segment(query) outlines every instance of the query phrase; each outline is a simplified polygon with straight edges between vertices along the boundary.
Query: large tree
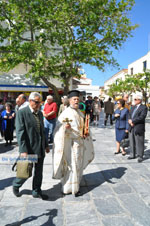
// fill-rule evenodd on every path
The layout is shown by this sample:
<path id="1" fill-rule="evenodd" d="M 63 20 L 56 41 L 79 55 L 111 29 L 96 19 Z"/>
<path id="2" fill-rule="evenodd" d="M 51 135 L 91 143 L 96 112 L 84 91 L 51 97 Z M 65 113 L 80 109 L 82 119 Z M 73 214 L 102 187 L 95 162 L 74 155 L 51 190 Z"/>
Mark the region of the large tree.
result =
<path id="1" fill-rule="evenodd" d="M 128 14 L 134 4 L 134 0 L 48 0 L 1 0 L 0 3 L 0 52 L 1 56 L 0 65 L 0 70 L 7 71 L 17 66 L 18 64 L 23 63 L 29 66 L 29 70 L 28 74 L 36 81 L 42 79 L 47 85 L 53 89 L 57 98 L 59 98 L 56 86 L 49 81 L 51 77 L 60 79 L 64 83 L 65 91 L 67 92 L 70 79 L 75 76 L 81 76 L 78 69 L 82 63 L 89 64 L 97 67 L 102 71 L 107 64 L 115 66 L 118 65 L 112 54 L 114 49 L 118 50 L 126 40 L 128 37 L 132 36 L 132 31 L 136 26 L 131 24 Z"/>

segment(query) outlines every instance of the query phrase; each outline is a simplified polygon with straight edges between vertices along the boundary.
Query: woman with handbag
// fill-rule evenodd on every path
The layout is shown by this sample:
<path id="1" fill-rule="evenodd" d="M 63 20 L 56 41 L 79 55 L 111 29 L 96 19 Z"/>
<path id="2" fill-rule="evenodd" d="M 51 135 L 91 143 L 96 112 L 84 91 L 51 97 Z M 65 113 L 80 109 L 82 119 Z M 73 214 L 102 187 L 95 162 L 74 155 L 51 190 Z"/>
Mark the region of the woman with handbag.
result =
<path id="1" fill-rule="evenodd" d="M 15 113 L 12 109 L 12 107 L 11 103 L 6 103 L 5 106 L 6 110 L 3 111 L 1 115 L 2 119 L 2 130 L 4 134 L 4 139 L 5 137 L 6 142 L 5 146 L 8 146 L 9 143 L 11 145 L 13 138 L 14 125 Z"/>
<path id="2" fill-rule="evenodd" d="M 120 144 L 123 139 L 127 136 L 129 124 L 128 126 L 128 117 L 129 111 L 126 107 L 125 109 L 125 101 L 123 99 L 119 99 L 117 102 L 117 108 L 113 116 L 113 120 L 115 120 L 115 125 L 116 141 L 117 149 L 115 153 L 113 154 L 118 154 L 122 152 L 123 157 L 126 153 L 123 147 L 122 148 L 121 147 L 122 151 L 120 151 Z"/>

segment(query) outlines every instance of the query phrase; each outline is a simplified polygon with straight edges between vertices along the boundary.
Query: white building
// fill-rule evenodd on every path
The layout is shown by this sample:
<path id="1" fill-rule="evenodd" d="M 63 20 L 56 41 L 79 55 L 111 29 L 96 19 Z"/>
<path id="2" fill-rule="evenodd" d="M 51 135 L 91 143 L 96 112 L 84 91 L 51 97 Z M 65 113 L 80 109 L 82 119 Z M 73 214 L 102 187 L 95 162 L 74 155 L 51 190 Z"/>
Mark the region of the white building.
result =
<path id="1" fill-rule="evenodd" d="M 99 97 L 100 95 L 100 91 L 99 86 L 93 86 L 92 83 L 92 79 L 86 78 L 86 74 L 85 74 L 79 79 L 80 85 L 79 83 L 76 87 L 77 90 L 82 91 L 86 93 L 85 97 L 86 95 L 86 97 L 89 96 L 95 97 L 95 96 Z"/>
<path id="2" fill-rule="evenodd" d="M 132 75 L 135 74 L 142 73 L 147 70 L 150 70 L 150 50 L 147 54 L 140 58 L 128 65 L 128 74 Z"/>
<path id="3" fill-rule="evenodd" d="M 117 80 L 120 79 L 124 80 L 125 79 L 125 75 L 127 74 L 131 75 L 140 73 L 144 73 L 146 71 L 150 71 L 150 50 L 147 54 L 131 63 L 128 65 L 128 69 L 124 69 L 115 74 L 107 80 L 105 81 L 104 85 L 104 89 L 105 93 L 107 93 L 107 89 L 108 91 L 110 85 L 114 83 L 117 84 Z M 134 94 L 133 92 L 131 95 L 131 99 Z M 107 95 L 106 96 L 107 98 Z"/>
<path id="4" fill-rule="evenodd" d="M 111 77 L 107 80 L 104 82 L 104 90 L 106 94 L 108 89 L 109 89 L 110 85 L 114 83 L 117 84 L 117 80 L 120 79 L 124 80 L 125 79 L 125 75 L 128 74 L 128 69 L 122 69 L 122 70 L 118 72 Z"/>

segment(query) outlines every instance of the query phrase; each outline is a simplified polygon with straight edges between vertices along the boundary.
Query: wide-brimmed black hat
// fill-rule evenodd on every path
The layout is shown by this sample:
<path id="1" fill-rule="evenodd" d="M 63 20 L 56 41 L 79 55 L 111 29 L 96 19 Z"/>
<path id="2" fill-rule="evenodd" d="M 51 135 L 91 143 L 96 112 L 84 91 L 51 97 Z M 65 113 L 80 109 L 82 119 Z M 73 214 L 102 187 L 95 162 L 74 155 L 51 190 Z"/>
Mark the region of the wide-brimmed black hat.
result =
<path id="1" fill-rule="evenodd" d="M 68 98 L 75 97 L 75 96 L 79 97 L 80 95 L 80 91 L 76 90 L 72 90 L 68 92 Z"/>

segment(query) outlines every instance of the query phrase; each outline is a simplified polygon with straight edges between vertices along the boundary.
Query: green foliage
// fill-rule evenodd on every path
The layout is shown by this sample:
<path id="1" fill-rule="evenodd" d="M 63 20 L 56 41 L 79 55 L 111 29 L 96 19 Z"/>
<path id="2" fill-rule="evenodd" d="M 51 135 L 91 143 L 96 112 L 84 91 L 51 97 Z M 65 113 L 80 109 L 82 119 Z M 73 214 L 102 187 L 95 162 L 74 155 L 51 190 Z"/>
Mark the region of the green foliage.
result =
<path id="1" fill-rule="evenodd" d="M 129 93 L 133 93 L 137 91 L 142 92 L 145 97 L 146 95 L 148 87 L 149 89 L 148 85 L 150 82 L 150 72 L 143 72 L 145 73 L 140 73 L 132 75 L 128 75 L 128 73 L 125 77 L 125 80 L 120 80 L 122 79 L 117 80 L 117 84 L 113 83 L 110 87 L 108 91 L 108 95 L 112 96 L 116 96 L 125 93 L 125 92 L 131 94 Z"/>
<path id="2" fill-rule="evenodd" d="M 95 66 L 100 70 L 104 70 L 106 64 L 115 66 L 118 65 L 112 54 L 112 50 L 114 49 L 118 50 L 126 40 L 127 38 L 132 36 L 132 32 L 136 27 L 136 25 L 132 25 L 130 20 L 128 17 L 128 13 L 134 5 L 134 0 L 56 0 L 0 0 L 0 52 L 1 56 L 0 67 L 0 71 L 8 71 L 16 66 L 20 63 L 24 63 L 29 65 L 29 74 L 37 81 L 41 78 L 48 82 L 49 77 L 54 77 L 60 79 L 67 86 L 69 79 L 75 76 L 80 76 L 78 69 L 82 63 L 89 64 Z M 60 76 L 60 72 L 66 72 L 66 78 Z"/>

